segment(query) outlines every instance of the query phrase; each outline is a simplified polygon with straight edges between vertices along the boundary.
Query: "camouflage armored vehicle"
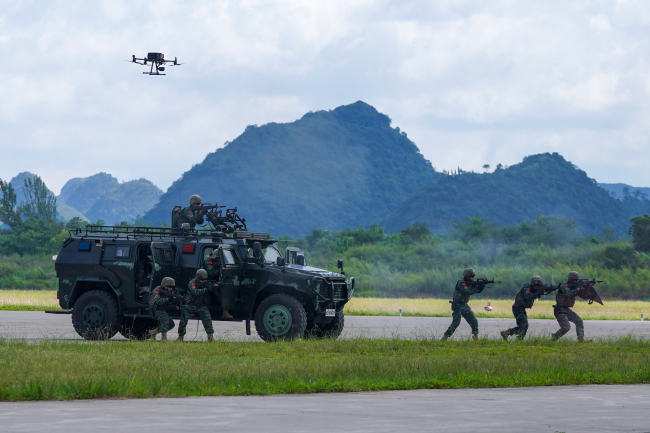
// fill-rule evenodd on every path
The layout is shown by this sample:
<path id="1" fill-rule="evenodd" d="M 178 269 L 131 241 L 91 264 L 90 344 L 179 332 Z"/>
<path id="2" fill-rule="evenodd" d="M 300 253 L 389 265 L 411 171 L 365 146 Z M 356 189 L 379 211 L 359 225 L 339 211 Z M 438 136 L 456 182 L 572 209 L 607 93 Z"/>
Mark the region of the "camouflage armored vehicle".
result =
<path id="1" fill-rule="evenodd" d="M 70 236 L 63 242 L 55 263 L 57 278 L 57 297 L 62 308 L 72 315 L 72 323 L 78 334 L 87 339 L 107 339 L 120 332 L 124 337 L 142 339 L 156 324 L 149 309 L 148 298 L 152 289 L 160 284 L 163 277 L 169 276 L 175 279 L 177 289 L 184 291 L 197 271 L 216 249 L 220 259 L 219 285 L 233 285 L 237 293 L 235 309 L 229 309 L 234 319 L 222 319 L 222 309 L 217 296 L 211 296 L 210 310 L 213 320 L 246 321 L 246 333 L 250 336 L 250 321 L 254 319 L 257 332 L 265 341 L 311 336 L 319 337 L 340 335 L 344 325 L 344 305 L 350 300 L 354 290 L 354 278 L 347 278 L 342 270 L 342 260 L 337 263 L 342 272 L 338 273 L 306 266 L 304 254 L 298 248 L 289 248 L 282 254 L 269 234 L 238 231 L 228 234 L 221 232 L 203 232 L 193 229 L 87 226 L 70 231 Z M 167 310 L 172 318 L 180 319 L 180 311 L 173 305 Z"/>

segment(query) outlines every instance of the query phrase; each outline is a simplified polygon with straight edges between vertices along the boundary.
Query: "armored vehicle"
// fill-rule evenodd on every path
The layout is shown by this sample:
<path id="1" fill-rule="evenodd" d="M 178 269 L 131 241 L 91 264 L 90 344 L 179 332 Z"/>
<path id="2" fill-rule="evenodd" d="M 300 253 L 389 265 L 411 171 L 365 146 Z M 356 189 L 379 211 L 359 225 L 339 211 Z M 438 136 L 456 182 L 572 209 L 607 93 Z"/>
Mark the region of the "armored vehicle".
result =
<path id="1" fill-rule="evenodd" d="M 149 309 L 149 293 L 167 276 L 175 278 L 177 290 L 184 292 L 197 270 L 211 257 L 219 257 L 220 268 L 219 285 L 233 285 L 237 294 L 235 308 L 229 310 L 234 319 L 222 319 L 222 310 L 218 296 L 212 296 L 209 307 L 213 320 L 244 321 L 249 336 L 251 319 L 255 321 L 255 328 L 262 339 L 268 341 L 313 336 L 320 337 L 340 335 L 344 325 L 343 307 L 353 296 L 355 280 L 344 275 L 342 260 L 338 262 L 340 273 L 306 266 L 304 254 L 297 248 L 287 248 L 283 255 L 269 234 L 238 231 L 229 234 L 188 229 L 136 227 L 87 226 L 70 231 L 70 236 L 63 241 L 55 263 L 57 278 L 57 297 L 62 308 L 72 316 L 72 323 L 77 333 L 87 339 L 109 339 L 118 332 L 129 338 L 143 339 L 156 324 Z M 167 309 L 172 318 L 180 319 L 180 311 L 175 304 Z"/>

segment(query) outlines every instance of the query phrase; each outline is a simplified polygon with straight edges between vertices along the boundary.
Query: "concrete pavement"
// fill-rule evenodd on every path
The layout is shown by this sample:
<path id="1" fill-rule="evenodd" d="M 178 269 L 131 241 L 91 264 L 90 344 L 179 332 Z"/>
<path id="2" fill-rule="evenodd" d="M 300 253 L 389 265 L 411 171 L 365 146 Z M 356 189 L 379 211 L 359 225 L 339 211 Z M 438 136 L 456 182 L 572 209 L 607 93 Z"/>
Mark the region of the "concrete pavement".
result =
<path id="1" fill-rule="evenodd" d="M 289 395 L 238 397 L 198 397 L 171 399 L 117 400 L 0 403 L 0 431 L 15 433 L 39 432 L 46 431 L 50 433 L 122 432 L 156 433 L 186 431 L 208 431 L 285 433 L 302 432 L 429 432 L 482 432 L 486 433 L 557 432 L 650 432 L 650 385 L 595 385 L 552 387 L 495 389 L 421 390 L 366 393 Z"/>

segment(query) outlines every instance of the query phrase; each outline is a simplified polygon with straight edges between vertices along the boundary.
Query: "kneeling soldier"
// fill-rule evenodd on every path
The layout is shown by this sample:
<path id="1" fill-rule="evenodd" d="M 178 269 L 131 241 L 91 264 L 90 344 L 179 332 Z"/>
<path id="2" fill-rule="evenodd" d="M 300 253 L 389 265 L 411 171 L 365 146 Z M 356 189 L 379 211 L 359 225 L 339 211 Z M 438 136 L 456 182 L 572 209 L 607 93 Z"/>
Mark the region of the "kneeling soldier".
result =
<path id="1" fill-rule="evenodd" d="M 463 278 L 456 283 L 455 289 L 453 294 L 452 309 L 452 315 L 453 319 L 451 324 L 445 333 L 441 340 L 446 341 L 455 332 L 461 321 L 461 316 L 464 317 L 472 329 L 472 338 L 477 341 L 479 332 L 477 319 L 468 304 L 467 304 L 471 295 L 482 291 L 485 285 L 479 284 L 467 285 L 467 283 L 473 281 L 476 274 L 473 268 L 468 268 L 463 271 Z"/>
<path id="2" fill-rule="evenodd" d="M 575 271 L 568 272 L 567 283 L 560 284 L 556 299 L 556 305 L 553 306 L 554 310 L 554 314 L 561 328 L 552 335 L 553 340 L 557 340 L 571 330 L 570 321 L 575 324 L 578 342 L 584 342 L 584 327 L 582 319 L 569 307 L 574 307 L 575 301 L 575 297 L 582 288 L 577 283 L 580 278 L 579 273 Z"/>
<path id="3" fill-rule="evenodd" d="M 188 287 L 188 291 L 186 295 L 186 304 L 181 319 L 178 332 L 179 336 L 177 341 L 183 341 L 190 315 L 194 314 L 199 316 L 202 322 L 210 342 L 214 341 L 213 336 L 214 332 L 211 315 L 208 306 L 210 299 L 209 293 L 210 287 L 197 287 L 197 284 L 202 285 L 207 284 L 208 272 L 204 269 L 199 269 L 196 273 L 196 277 L 189 282 Z"/>
<path id="4" fill-rule="evenodd" d="M 175 280 L 169 277 L 164 277 L 160 286 L 156 287 L 149 299 L 149 304 L 153 312 L 153 316 L 158 322 L 158 328 L 149 331 L 149 337 L 155 341 L 157 333 L 161 333 L 161 341 L 167 341 L 167 332 L 175 327 L 174 321 L 170 317 L 166 311 L 166 309 L 170 302 L 169 298 L 158 291 L 161 288 L 167 291 L 171 291 L 175 285 Z"/>
<path id="5" fill-rule="evenodd" d="M 543 282 L 542 278 L 539 276 L 532 276 L 530 284 L 524 285 L 516 296 L 514 305 L 512 307 L 513 314 L 516 319 L 517 326 L 504 331 L 500 333 L 503 339 L 507 340 L 509 335 L 517 335 L 517 339 L 523 339 L 525 336 L 529 327 L 526 309 L 532 308 L 535 300 L 542 296 L 543 292 L 542 290 L 536 290 L 542 286 Z"/>

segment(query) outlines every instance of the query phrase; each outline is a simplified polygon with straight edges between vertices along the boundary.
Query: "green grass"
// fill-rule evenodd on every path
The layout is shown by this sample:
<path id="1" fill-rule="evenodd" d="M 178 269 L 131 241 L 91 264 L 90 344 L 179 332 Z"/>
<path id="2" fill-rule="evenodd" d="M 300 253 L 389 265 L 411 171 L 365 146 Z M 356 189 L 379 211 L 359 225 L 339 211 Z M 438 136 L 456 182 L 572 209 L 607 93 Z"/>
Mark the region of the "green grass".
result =
<path id="1" fill-rule="evenodd" d="M 220 341 L 213 344 L 203 343 L 104 342 L 98 343 L 66 343 L 47 341 L 32 343 L 13 341 L 0 342 L 0 401 L 59 399 L 174 397 L 220 395 L 261 395 L 285 393 L 345 392 L 433 388 L 468 388 L 600 384 L 650 383 L 650 343 L 635 338 L 624 338 L 584 344 L 568 341 L 553 342 L 547 339 L 535 338 L 521 342 L 481 341 L 380 340 L 360 339 L 315 341 L 311 340 L 272 344 Z"/>

